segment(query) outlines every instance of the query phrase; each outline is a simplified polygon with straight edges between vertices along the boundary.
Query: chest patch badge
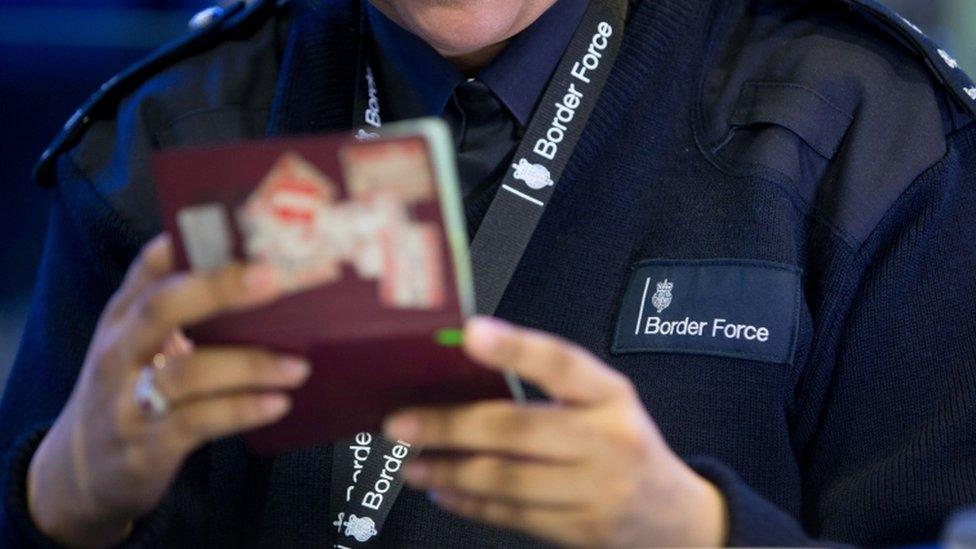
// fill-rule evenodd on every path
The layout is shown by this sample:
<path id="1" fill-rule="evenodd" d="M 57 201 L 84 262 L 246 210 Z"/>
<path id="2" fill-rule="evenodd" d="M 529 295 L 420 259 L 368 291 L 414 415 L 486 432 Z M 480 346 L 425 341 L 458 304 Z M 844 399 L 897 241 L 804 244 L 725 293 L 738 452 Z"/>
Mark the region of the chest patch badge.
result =
<path id="1" fill-rule="evenodd" d="M 801 270 L 788 265 L 760 261 L 726 260 L 648 260 L 635 264 L 619 309 L 612 350 L 614 354 L 639 353 L 676 353 L 720 356 L 783 364 L 792 364 L 799 321 L 801 286 Z"/>

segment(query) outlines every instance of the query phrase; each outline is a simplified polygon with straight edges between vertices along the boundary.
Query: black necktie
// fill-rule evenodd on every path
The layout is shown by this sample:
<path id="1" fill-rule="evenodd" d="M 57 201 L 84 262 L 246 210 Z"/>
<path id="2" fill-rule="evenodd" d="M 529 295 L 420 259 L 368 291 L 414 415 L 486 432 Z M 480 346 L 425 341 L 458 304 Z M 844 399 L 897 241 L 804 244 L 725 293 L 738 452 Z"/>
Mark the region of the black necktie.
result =
<path id="1" fill-rule="evenodd" d="M 457 86 L 444 112 L 444 117 L 451 127 L 456 140 L 459 173 L 469 221 L 472 229 L 476 228 L 484 214 L 496 187 L 506 172 L 521 136 L 521 128 L 512 115 L 485 84 L 475 79 L 470 79 Z"/>

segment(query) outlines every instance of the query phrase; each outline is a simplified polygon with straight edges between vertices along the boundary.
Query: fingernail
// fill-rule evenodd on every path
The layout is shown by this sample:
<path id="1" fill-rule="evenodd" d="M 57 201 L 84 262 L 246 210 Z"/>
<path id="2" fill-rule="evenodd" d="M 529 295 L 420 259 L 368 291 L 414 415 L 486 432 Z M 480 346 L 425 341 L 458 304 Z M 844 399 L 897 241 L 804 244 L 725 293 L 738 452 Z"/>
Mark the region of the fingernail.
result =
<path id="1" fill-rule="evenodd" d="M 402 414 L 387 421 L 386 425 L 384 430 L 387 438 L 391 440 L 404 440 L 413 442 L 417 441 L 421 427 L 419 418 L 412 414 Z"/>
<path id="2" fill-rule="evenodd" d="M 470 345 L 473 346 L 475 351 L 488 354 L 495 354 L 501 346 L 503 338 L 509 329 L 507 325 L 501 321 L 490 317 L 477 317 L 468 321 L 465 341 Z"/>
<path id="3" fill-rule="evenodd" d="M 278 360 L 277 365 L 281 372 L 291 379 L 302 380 L 307 378 L 311 372 L 310 364 L 305 359 L 293 357 L 283 357 Z"/>
<path id="4" fill-rule="evenodd" d="M 277 289 L 277 272 L 275 268 L 270 265 L 265 264 L 251 265 L 246 270 L 243 278 L 245 287 L 247 291 L 256 297 L 274 294 Z"/>
<path id="5" fill-rule="evenodd" d="M 259 407 L 269 416 L 282 416 L 290 410 L 291 402 L 286 395 L 272 394 L 270 395 L 265 395 L 260 397 L 258 403 Z"/>
<path id="6" fill-rule="evenodd" d="M 404 468 L 404 475 L 407 481 L 412 483 L 421 484 L 426 482 L 429 474 L 429 466 L 425 463 L 421 461 L 414 461 L 407 464 Z"/>
<path id="7" fill-rule="evenodd" d="M 189 354 L 193 352 L 195 348 L 194 342 L 186 335 L 182 329 L 178 329 L 175 333 L 175 341 L 178 346 L 180 353 Z"/>
<path id="8" fill-rule="evenodd" d="M 169 358 L 179 358 L 187 356 L 193 353 L 194 349 L 194 344 L 185 334 L 181 328 L 173 331 L 164 344 L 164 354 Z"/>

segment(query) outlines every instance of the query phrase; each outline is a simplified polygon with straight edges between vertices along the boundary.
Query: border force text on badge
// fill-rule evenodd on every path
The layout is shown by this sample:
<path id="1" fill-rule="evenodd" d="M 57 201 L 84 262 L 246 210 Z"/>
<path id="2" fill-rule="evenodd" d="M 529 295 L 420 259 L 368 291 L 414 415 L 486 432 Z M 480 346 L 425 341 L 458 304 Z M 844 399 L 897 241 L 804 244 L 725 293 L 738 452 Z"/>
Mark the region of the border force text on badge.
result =
<path id="1" fill-rule="evenodd" d="M 708 335 L 709 321 L 694 321 L 687 317 L 679 321 L 665 321 L 656 316 L 649 316 L 647 320 L 643 331 L 645 335 L 678 335 L 699 336 Z M 730 324 L 726 319 L 714 318 L 710 332 L 712 339 L 721 335 L 728 339 L 742 339 L 750 341 L 767 342 L 771 334 L 767 327 L 744 324 Z"/>
<path id="2" fill-rule="evenodd" d="M 550 127 L 546 133 L 546 137 L 538 140 L 533 149 L 536 154 L 548 160 L 554 160 L 558 151 L 559 144 L 564 140 L 568 129 L 568 124 L 572 122 L 582 101 L 583 93 L 575 87 L 575 83 L 570 83 L 568 90 L 562 101 L 555 104 L 557 110 Z M 587 85 L 592 81 L 586 73 L 596 70 L 600 65 L 603 56 L 603 52 L 609 45 L 609 39 L 613 34 L 614 30 L 612 24 L 605 22 L 600 22 L 586 53 L 580 61 L 575 62 L 571 71 L 572 76 Z"/>

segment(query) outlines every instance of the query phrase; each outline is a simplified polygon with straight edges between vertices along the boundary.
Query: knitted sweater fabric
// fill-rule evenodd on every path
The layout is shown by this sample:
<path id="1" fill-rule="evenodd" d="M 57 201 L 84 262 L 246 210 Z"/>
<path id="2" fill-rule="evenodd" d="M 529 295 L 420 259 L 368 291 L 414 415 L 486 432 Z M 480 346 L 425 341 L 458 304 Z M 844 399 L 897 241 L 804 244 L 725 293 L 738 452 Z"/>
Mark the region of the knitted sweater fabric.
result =
<path id="1" fill-rule="evenodd" d="M 934 540 L 951 510 L 976 503 L 976 179 L 976 129 L 970 116 L 949 99 L 924 62 L 878 23 L 836 3 L 727 0 L 650 0 L 633 3 L 622 50 L 594 113 L 497 312 L 498 317 L 569 338 L 628 376 L 670 446 L 701 475 L 716 484 L 728 501 L 730 545 L 900 545 Z M 33 451 L 70 396 L 99 315 L 141 246 L 161 230 L 147 164 L 153 150 L 348 129 L 352 122 L 358 2 L 328 2 L 310 8 L 285 5 L 222 34 L 219 40 L 195 45 L 122 95 L 59 160 L 48 237 L 29 321 L 0 412 L 0 450 L 5 456 L 0 494 L 0 546 L 52 545 L 31 523 L 25 497 L 26 473 Z M 238 437 L 205 446 L 188 459 L 161 506 L 138 524 L 127 546 L 322 547 L 337 541 L 329 504 L 331 448 L 312 448 L 272 458 L 252 456 Z M 619 350 L 613 343 L 629 283 L 646 260 L 787 265 L 798 272 L 800 296 L 791 318 L 796 327 L 792 354 L 781 362 L 713 353 Z M 423 494 L 405 489 L 378 541 L 388 547 L 538 547 L 538 540 L 456 518 L 433 506 Z M 467 211 L 484 212 L 491 197 L 484 196 Z"/>

